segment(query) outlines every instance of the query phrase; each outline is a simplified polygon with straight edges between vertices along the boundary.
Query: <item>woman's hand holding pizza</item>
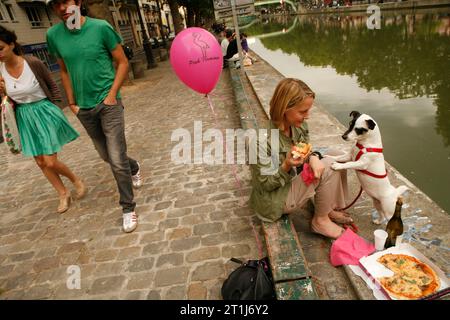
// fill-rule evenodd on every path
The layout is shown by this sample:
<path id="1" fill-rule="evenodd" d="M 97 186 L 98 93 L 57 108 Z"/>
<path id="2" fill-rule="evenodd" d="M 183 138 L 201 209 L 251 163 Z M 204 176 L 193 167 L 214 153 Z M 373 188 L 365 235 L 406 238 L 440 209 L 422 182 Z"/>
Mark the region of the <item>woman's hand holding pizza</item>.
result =
<path id="1" fill-rule="evenodd" d="M 292 146 L 291 151 L 287 153 L 286 157 L 282 165 L 282 169 L 286 172 L 288 172 L 290 171 L 292 167 L 297 167 L 303 164 L 305 159 L 306 158 L 302 155 L 301 155 L 297 158 L 294 159 L 294 157 L 292 153 L 292 151 L 295 151 L 295 146 Z"/>

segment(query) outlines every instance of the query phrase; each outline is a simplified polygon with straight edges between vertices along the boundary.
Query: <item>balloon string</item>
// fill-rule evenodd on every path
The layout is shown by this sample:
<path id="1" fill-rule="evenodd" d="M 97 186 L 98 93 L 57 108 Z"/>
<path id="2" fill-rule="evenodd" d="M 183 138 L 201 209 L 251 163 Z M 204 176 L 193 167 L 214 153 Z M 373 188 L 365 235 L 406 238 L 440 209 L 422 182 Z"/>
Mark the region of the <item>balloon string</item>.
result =
<path id="1" fill-rule="evenodd" d="M 215 112 L 213 104 L 211 99 L 209 95 L 208 94 L 204 95 L 208 98 L 209 106 L 214 116 L 216 126 L 218 126 L 217 115 Z"/>
<path id="2" fill-rule="evenodd" d="M 241 200 L 243 196 L 242 188 L 239 177 L 238 178 L 237 171 L 237 167 L 235 163 L 234 162 L 234 154 L 233 156 L 232 173 L 234 177 L 235 181 L 235 183 L 239 191 L 240 196 Z M 209 106 L 214 116 L 215 124 L 218 129 L 220 127 L 219 126 L 216 112 L 215 112 L 213 103 L 209 94 L 204 95 L 206 96 L 208 100 Z M 226 156 L 228 153 L 228 146 L 226 136 L 225 138 L 225 144 Z"/>
<path id="3" fill-rule="evenodd" d="M 227 101 L 227 100 L 220 96 L 213 93 L 209 93 L 208 96 L 211 96 L 216 98 L 224 102 Z"/>

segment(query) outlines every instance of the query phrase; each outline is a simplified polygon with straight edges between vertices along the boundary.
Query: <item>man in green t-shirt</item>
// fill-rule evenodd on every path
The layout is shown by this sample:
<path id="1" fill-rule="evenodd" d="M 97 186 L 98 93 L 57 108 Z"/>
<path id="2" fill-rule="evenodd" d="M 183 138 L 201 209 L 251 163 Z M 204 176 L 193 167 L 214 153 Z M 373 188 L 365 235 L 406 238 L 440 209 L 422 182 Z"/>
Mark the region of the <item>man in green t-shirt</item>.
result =
<path id="1" fill-rule="evenodd" d="M 137 226 L 136 204 L 134 200 L 133 187 L 137 188 L 142 185 L 139 162 L 128 157 L 124 129 L 124 111 L 119 90 L 128 72 L 128 61 L 123 50 L 121 37 L 107 21 L 83 16 L 80 17 L 80 29 L 69 29 L 66 23 L 72 14 L 67 12 L 69 7 L 73 5 L 80 7 L 82 0 L 46 0 L 48 4 L 62 21 L 47 31 L 47 40 L 49 52 L 56 57 L 61 70 L 61 79 L 66 92 L 70 108 L 85 128 L 101 158 L 110 165 L 117 184 L 120 195 L 119 202 L 123 209 L 123 231 L 132 232 Z M 117 72 L 114 68 L 113 61 L 117 63 Z"/>

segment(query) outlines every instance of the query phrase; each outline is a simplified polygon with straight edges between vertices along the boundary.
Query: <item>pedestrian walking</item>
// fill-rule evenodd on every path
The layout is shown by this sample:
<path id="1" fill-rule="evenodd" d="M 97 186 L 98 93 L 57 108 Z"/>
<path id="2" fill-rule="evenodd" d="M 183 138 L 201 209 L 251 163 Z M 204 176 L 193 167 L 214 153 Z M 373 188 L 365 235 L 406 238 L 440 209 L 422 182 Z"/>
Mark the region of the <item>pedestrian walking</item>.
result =
<path id="1" fill-rule="evenodd" d="M 82 28 L 70 30 L 65 23 L 71 15 L 67 10 L 72 5 L 81 6 L 81 0 L 51 0 L 47 3 L 62 22 L 51 27 L 47 32 L 47 40 L 49 52 L 55 56 L 61 69 L 61 77 L 68 99 L 70 108 L 85 128 L 101 158 L 109 164 L 117 184 L 120 196 L 119 203 L 122 207 L 123 213 L 123 232 L 131 232 L 136 229 L 138 221 L 135 211 L 136 204 L 134 200 L 133 187 L 138 188 L 142 185 L 139 162 L 127 156 L 127 148 L 125 135 L 124 110 L 120 93 L 120 88 L 128 72 L 128 61 L 123 50 L 121 37 L 107 21 L 85 16 L 81 16 L 80 24 Z M 117 64 L 117 72 L 114 68 L 113 62 Z"/>
<path id="2" fill-rule="evenodd" d="M 75 186 L 77 199 L 81 198 L 86 194 L 86 189 L 81 179 L 77 176 L 63 163 L 57 158 L 57 154 L 63 146 L 79 137 L 79 133 L 71 126 L 61 109 L 53 103 L 62 99 L 57 86 L 43 62 L 34 57 L 23 56 L 15 33 L 0 26 L 0 93 L 3 95 L 7 94 L 15 103 L 15 112 L 22 148 L 22 153 L 26 156 L 32 156 L 46 177 L 59 194 L 59 204 L 57 208 L 57 213 L 62 213 L 68 210 L 71 202 L 71 194 L 62 181 L 61 176 L 67 177 Z"/>

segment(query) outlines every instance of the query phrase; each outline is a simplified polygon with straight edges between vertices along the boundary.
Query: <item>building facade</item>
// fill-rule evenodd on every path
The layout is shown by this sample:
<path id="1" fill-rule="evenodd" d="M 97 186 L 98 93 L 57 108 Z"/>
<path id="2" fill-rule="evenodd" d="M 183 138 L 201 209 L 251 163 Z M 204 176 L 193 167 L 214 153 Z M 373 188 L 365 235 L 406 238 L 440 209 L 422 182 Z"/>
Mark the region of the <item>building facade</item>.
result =
<path id="1" fill-rule="evenodd" d="M 44 0 L 0 0 L 0 24 L 6 28 L 15 32 L 18 38 L 18 42 L 22 45 L 26 54 L 33 54 L 39 58 L 53 71 L 58 71 L 58 66 L 55 59 L 48 54 L 46 42 L 46 31 L 52 26 L 60 22 L 59 18 L 46 5 Z M 113 17 L 114 27 L 121 35 L 125 44 L 135 49 L 137 52 L 142 51 L 143 39 L 143 31 L 140 23 L 135 0 L 111 0 L 109 7 Z M 160 0 L 157 4 L 155 0 L 138 0 L 140 9 L 144 20 L 144 26 L 150 38 L 160 38 L 163 32 L 174 31 L 170 11 L 164 0 Z M 164 31 L 160 30 L 160 25 L 163 26 Z M 161 15 L 157 12 L 159 8 Z"/>
<path id="2" fill-rule="evenodd" d="M 32 54 L 38 57 L 53 71 L 58 69 L 56 61 L 48 54 L 46 42 L 46 30 L 50 27 L 60 21 L 45 4 L 45 0 L 0 0 L 0 25 L 15 32 L 18 38 L 18 42 L 22 45 L 26 54 Z"/>

